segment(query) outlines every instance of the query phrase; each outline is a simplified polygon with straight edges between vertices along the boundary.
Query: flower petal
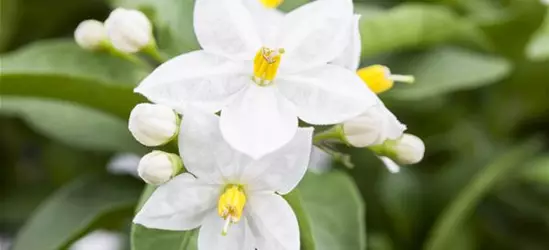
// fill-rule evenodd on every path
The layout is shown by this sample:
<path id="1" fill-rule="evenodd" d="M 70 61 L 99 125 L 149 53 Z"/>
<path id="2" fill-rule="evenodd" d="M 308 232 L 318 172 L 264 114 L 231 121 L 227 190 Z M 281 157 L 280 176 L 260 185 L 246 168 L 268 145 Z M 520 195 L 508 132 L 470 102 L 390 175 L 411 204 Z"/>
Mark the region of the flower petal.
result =
<path id="1" fill-rule="evenodd" d="M 261 157 L 280 148 L 292 139 L 297 129 L 298 123 L 295 107 L 287 100 L 279 94 L 277 88 L 272 86 L 266 87 L 260 87 L 254 84 L 250 84 L 248 88 L 240 93 L 228 107 L 223 109 L 221 114 L 220 125 L 221 131 L 226 141 L 234 148 L 256 159 Z"/>
<path id="2" fill-rule="evenodd" d="M 202 179 L 206 179 L 214 183 L 221 183 L 237 171 L 238 162 L 234 161 L 236 152 L 226 143 L 221 134 L 219 127 L 219 117 L 213 114 L 202 112 L 196 110 L 188 109 L 182 121 L 181 130 L 179 137 L 179 144 L 180 154 L 187 170 Z"/>
<path id="3" fill-rule="evenodd" d="M 282 23 L 279 32 L 277 44 L 279 48 L 284 48 L 286 52 L 284 58 L 281 62 L 281 70 L 294 72 L 318 66 L 326 63 L 332 60 L 340 54 L 349 40 L 353 16 L 353 6 L 351 0 L 317 0 L 301 7 L 287 14 Z"/>
<path id="4" fill-rule="evenodd" d="M 300 250 L 300 234 L 297 219 L 292 209 L 286 201 L 281 196 L 274 194 L 264 194 L 251 193 L 248 205 L 248 221 L 256 242 L 256 248 L 263 250 Z"/>
<path id="5" fill-rule="evenodd" d="M 216 200 L 219 195 L 220 186 L 205 183 L 198 179 L 187 173 L 183 173 L 162 186 L 159 186 L 134 218 L 133 222 L 144 226 L 150 228 L 169 230 L 189 230 L 197 227 L 201 224 L 208 213 L 215 213 Z"/>
<path id="6" fill-rule="evenodd" d="M 261 41 L 256 26 L 250 13 L 240 1 L 230 0 L 200 0 L 196 2 L 194 12 L 194 27 L 197 38 L 202 48 L 207 51 L 230 58 L 235 58 L 243 60 L 253 60 L 254 55 L 261 46 Z"/>
<path id="7" fill-rule="evenodd" d="M 223 105 L 229 101 L 230 97 L 246 86 L 247 81 L 240 80 L 239 76 L 250 75 L 246 71 L 245 65 L 235 63 L 218 56 L 202 51 L 194 51 L 174 58 L 161 65 L 142 81 L 134 91 L 143 95 L 153 102 L 171 107 L 181 113 L 190 105 L 195 105 L 200 108 L 212 112 L 219 111 Z"/>
<path id="8" fill-rule="evenodd" d="M 276 9 L 272 8 L 268 8 L 263 5 L 260 1 L 256 0 L 243 0 L 244 4 L 250 12 L 258 28 L 258 31 L 262 41 L 263 45 L 267 47 L 273 48 L 275 47 L 276 37 L 277 34 L 284 17 L 284 13 Z"/>
<path id="9" fill-rule="evenodd" d="M 333 124 L 340 123 L 346 120 L 359 115 L 369 107 L 376 104 L 376 96 L 363 82 L 354 72 L 335 65 L 325 65 L 297 74 L 280 76 L 277 82 L 282 95 L 288 99 L 296 105 L 299 118 L 308 123 L 313 124 Z"/>
<path id="10" fill-rule="evenodd" d="M 293 139 L 281 148 L 267 155 L 256 161 L 251 162 L 248 166 L 244 168 L 242 176 L 242 182 L 248 184 L 250 190 L 255 191 L 266 190 L 271 191 L 275 191 L 281 194 L 285 194 L 291 191 L 299 182 L 303 177 L 307 169 L 311 153 L 313 130 L 311 126 L 310 128 L 299 128 Z"/>
<path id="11" fill-rule="evenodd" d="M 391 159 L 389 157 L 381 156 L 379 158 L 383 163 L 385 165 L 389 172 L 393 173 L 397 173 L 400 172 L 400 166 Z"/>
<path id="12" fill-rule="evenodd" d="M 225 222 L 221 217 L 216 214 L 210 214 L 204 221 L 200 229 L 198 239 L 198 249 L 205 250 L 254 250 L 254 238 L 249 227 L 248 228 L 246 219 L 244 218 L 237 223 L 231 225 L 226 235 L 223 237 L 222 232 Z"/>
<path id="13" fill-rule="evenodd" d="M 350 70 L 355 71 L 358 69 L 360 63 L 361 51 L 361 36 L 359 28 L 360 15 L 354 15 L 354 19 L 350 34 L 351 34 L 351 38 L 348 44 L 340 55 L 331 62 L 332 64 L 341 66 Z"/>

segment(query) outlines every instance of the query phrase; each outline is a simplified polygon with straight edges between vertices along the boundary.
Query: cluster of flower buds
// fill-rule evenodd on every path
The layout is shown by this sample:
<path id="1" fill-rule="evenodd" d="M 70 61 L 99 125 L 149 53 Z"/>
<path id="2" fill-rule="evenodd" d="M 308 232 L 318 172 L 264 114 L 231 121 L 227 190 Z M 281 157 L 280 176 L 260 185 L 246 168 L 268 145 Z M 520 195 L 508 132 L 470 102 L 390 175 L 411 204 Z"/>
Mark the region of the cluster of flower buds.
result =
<path id="1" fill-rule="evenodd" d="M 137 141 L 146 146 L 153 147 L 160 146 L 168 143 L 178 136 L 179 130 L 180 118 L 174 111 L 168 107 L 157 104 L 142 103 L 135 106 L 130 115 L 128 126 L 131 133 Z M 157 185 L 163 184 L 179 173 L 182 169 L 182 161 L 178 155 L 156 150 L 155 150 L 143 156 L 138 165 L 138 174 L 146 183 Z"/>
<path id="2" fill-rule="evenodd" d="M 81 47 L 88 50 L 108 50 L 113 49 L 125 53 L 133 53 L 157 47 L 152 33 L 152 25 L 148 18 L 141 12 L 137 10 L 131 10 L 119 8 L 112 11 L 104 23 L 96 20 L 86 20 L 80 23 L 74 32 L 74 36 L 77 44 Z"/>

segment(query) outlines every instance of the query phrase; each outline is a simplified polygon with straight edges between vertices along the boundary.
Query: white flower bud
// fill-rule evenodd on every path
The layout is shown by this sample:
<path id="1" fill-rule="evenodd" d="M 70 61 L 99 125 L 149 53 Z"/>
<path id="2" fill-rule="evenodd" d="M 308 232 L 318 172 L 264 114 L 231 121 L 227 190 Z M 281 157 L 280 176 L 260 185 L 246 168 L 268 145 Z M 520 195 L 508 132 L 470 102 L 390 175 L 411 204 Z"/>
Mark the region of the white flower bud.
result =
<path id="1" fill-rule="evenodd" d="M 541 0 L 542 4 L 548 5 L 549 7 L 549 0 Z"/>
<path id="2" fill-rule="evenodd" d="M 177 135 L 179 126 L 179 116 L 170 108 L 162 105 L 143 103 L 137 105 L 131 112 L 128 127 L 134 138 L 142 144 L 148 146 L 157 146 L 162 145 L 172 140 Z"/>
<path id="3" fill-rule="evenodd" d="M 149 20 L 142 12 L 135 10 L 131 10 L 120 8 L 113 10 L 105 22 L 105 25 L 109 39 L 115 48 L 123 52 L 130 53 L 137 52 L 151 44 L 153 38 L 152 35 L 152 26 Z"/>
<path id="4" fill-rule="evenodd" d="M 139 163 L 138 168 L 138 173 L 141 178 L 146 182 L 150 184 L 157 185 L 163 184 L 179 173 L 182 168 L 182 163 L 180 157 L 174 154 L 164 152 L 155 150 L 149 153 L 142 157 Z"/>
<path id="5" fill-rule="evenodd" d="M 365 147 L 380 144 L 389 139 L 395 139 L 401 136 L 404 130 L 406 130 L 406 126 L 399 122 L 397 118 L 380 102 L 375 106 L 371 107 L 367 111 L 360 115 L 343 123 L 343 133 L 347 142 L 355 147 Z"/>
<path id="6" fill-rule="evenodd" d="M 394 155 L 396 161 L 402 164 L 415 164 L 419 162 L 423 159 L 425 148 L 424 142 L 418 137 L 410 134 L 404 134 L 401 138 L 395 141 L 395 143 L 392 148 Z"/>
<path id="7" fill-rule="evenodd" d="M 96 20 L 85 20 L 79 24 L 75 30 L 74 35 L 75 40 L 78 45 L 83 48 L 89 50 L 96 50 L 101 48 L 103 43 L 108 41 L 106 30 L 103 24 Z"/>

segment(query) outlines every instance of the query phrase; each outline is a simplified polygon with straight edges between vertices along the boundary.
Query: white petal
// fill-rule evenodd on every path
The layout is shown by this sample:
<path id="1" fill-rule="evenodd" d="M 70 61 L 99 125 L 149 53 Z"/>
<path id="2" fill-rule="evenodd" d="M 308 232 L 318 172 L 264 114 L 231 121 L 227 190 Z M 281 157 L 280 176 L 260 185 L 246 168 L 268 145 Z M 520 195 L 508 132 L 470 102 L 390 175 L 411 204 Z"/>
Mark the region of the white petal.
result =
<path id="1" fill-rule="evenodd" d="M 385 118 L 382 125 L 384 133 L 382 137 L 386 139 L 391 139 L 393 140 L 398 138 L 402 136 L 404 132 L 407 128 L 406 125 L 402 124 L 398 119 L 380 100 L 379 106 L 380 104 L 380 108 L 385 115 Z"/>
<path id="2" fill-rule="evenodd" d="M 246 65 L 236 63 L 203 51 L 196 51 L 178 56 L 161 65 L 142 81 L 134 91 L 143 95 L 153 102 L 171 107 L 181 113 L 190 105 L 194 105 L 202 109 L 212 112 L 216 112 L 220 110 L 222 106 L 230 100 L 230 97 L 246 86 L 246 81 L 240 81 L 239 76 L 249 75 L 252 67 L 251 63 L 248 70 Z"/>
<path id="3" fill-rule="evenodd" d="M 379 157 L 379 158 L 383 163 L 385 165 L 389 172 L 393 173 L 397 173 L 400 172 L 400 166 L 397 164 L 391 159 L 387 157 L 383 156 Z"/>
<path id="4" fill-rule="evenodd" d="M 238 223 L 230 225 L 227 235 L 223 236 L 222 232 L 225 222 L 221 217 L 216 214 L 210 214 L 205 220 L 199 231 L 198 244 L 198 249 L 203 250 L 254 250 L 254 238 L 249 227 L 247 225 L 247 220 L 243 217 Z"/>
<path id="5" fill-rule="evenodd" d="M 254 55 L 261 46 L 261 41 L 252 17 L 241 1 L 229 0 L 200 0 L 196 2 L 194 12 L 194 27 L 199 43 L 204 50 L 220 55 L 243 60 L 253 60 Z"/>
<path id="6" fill-rule="evenodd" d="M 357 70 L 359 66 L 361 53 L 361 37 L 359 27 L 360 15 L 354 15 L 353 25 L 351 28 L 351 37 L 348 44 L 340 55 L 332 61 L 332 64 L 338 65 L 353 71 Z"/>
<path id="7" fill-rule="evenodd" d="M 287 100 L 280 95 L 276 87 L 260 87 L 254 84 L 251 84 L 246 90 L 240 93 L 228 107 L 223 109 L 221 114 L 220 125 L 221 131 L 226 141 L 234 148 L 256 159 L 261 157 L 280 148 L 292 139 L 297 129 L 298 123 L 295 107 Z"/>
<path id="8" fill-rule="evenodd" d="M 300 250 L 300 234 L 297 219 L 292 209 L 286 201 L 281 196 L 274 194 L 261 194 L 251 193 L 248 205 L 248 221 L 256 242 L 256 248 L 263 250 Z"/>
<path id="9" fill-rule="evenodd" d="M 311 155 L 308 170 L 313 173 L 320 174 L 328 172 L 331 169 L 333 160 L 331 155 L 327 153 L 323 150 L 315 146 L 312 148 Z"/>
<path id="10" fill-rule="evenodd" d="M 303 177 L 307 169 L 311 152 L 313 128 L 299 128 L 294 137 L 291 141 L 276 151 L 267 155 L 256 161 L 254 161 L 244 168 L 242 178 L 242 182 L 248 184 L 248 188 L 253 191 L 259 191 L 264 190 L 271 191 L 275 191 L 281 194 L 285 194 L 291 191 L 299 182 Z"/>
<path id="11" fill-rule="evenodd" d="M 264 46 L 274 48 L 276 40 L 276 36 L 281 25 L 284 17 L 284 13 L 276 9 L 267 8 L 258 0 L 242 0 L 250 12 L 258 28 L 258 31 Z"/>
<path id="12" fill-rule="evenodd" d="M 281 70 L 295 72 L 299 70 L 315 67 L 331 61 L 340 54 L 349 41 L 353 15 L 353 8 L 351 0 L 318 0 L 305 5 L 287 14 L 282 22 L 277 43 L 279 47 L 284 48 L 286 52 L 281 63 Z"/>
<path id="13" fill-rule="evenodd" d="M 169 230 L 189 230 L 197 227 L 201 224 L 208 213 L 215 213 L 216 200 L 220 194 L 220 186 L 209 184 L 197 179 L 190 174 L 185 173 L 176 177 L 167 183 L 157 188 L 133 220 L 134 223 L 150 228 Z"/>
<path id="14" fill-rule="evenodd" d="M 228 177 L 233 176 L 238 162 L 234 161 L 236 152 L 226 143 L 221 134 L 219 127 L 219 119 L 216 115 L 189 109 L 183 118 L 179 138 L 179 144 L 180 154 L 187 170 L 200 178 L 209 180 L 215 183 L 220 183 Z"/>
<path id="15" fill-rule="evenodd" d="M 372 105 L 376 104 L 376 96 L 363 82 L 354 72 L 335 65 L 326 65 L 296 74 L 280 76 L 277 82 L 281 94 L 296 105 L 299 118 L 308 123 L 313 124 L 333 124 L 340 123 L 346 120 L 359 115 Z"/>

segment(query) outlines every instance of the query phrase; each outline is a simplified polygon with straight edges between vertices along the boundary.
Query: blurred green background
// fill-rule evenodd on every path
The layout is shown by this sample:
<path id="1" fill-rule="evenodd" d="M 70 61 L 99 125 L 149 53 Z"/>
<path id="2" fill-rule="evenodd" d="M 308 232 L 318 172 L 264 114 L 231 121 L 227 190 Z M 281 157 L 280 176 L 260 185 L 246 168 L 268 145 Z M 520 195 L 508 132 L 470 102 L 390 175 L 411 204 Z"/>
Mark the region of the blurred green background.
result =
<path id="1" fill-rule="evenodd" d="M 334 163 L 335 170 L 321 176 L 310 174 L 298 188 L 316 249 L 336 250 L 373 249 L 506 249 L 549 250 L 549 55 L 549 9 L 539 0 L 356 0 L 355 12 L 362 14 L 363 65 L 385 64 L 396 74 L 414 74 L 417 80 L 415 85 L 399 85 L 380 96 L 411 132 L 424 139 L 427 148 L 425 159 L 420 164 L 405 167 L 400 174 L 390 174 L 370 151 L 364 149 L 341 149 L 351 154 L 355 167 L 351 169 Z M 119 6 L 141 9 L 153 20 L 160 50 L 171 56 L 199 48 L 192 30 L 192 0 L 0 0 L 0 64 L 0 249 L 31 250 L 65 249 L 85 234 L 100 229 L 121 233 L 126 243 L 122 249 L 130 249 L 129 238 L 133 239 L 133 249 L 195 249 L 195 231 L 189 235 L 131 228 L 131 219 L 144 184 L 133 177 L 106 170 L 114 156 L 123 153 L 143 154 L 148 152 L 132 138 L 127 129 L 127 117 L 133 105 L 146 100 L 132 93 L 133 88 L 150 70 L 104 53 L 93 53 L 77 48 L 72 39 L 72 33 L 79 22 L 89 18 L 104 20 L 112 9 Z M 306 0 L 287 0 L 281 8 L 287 11 L 306 2 Z"/>

